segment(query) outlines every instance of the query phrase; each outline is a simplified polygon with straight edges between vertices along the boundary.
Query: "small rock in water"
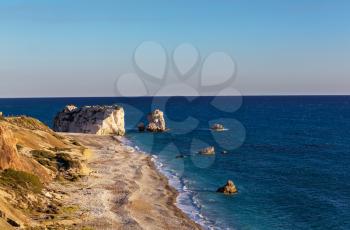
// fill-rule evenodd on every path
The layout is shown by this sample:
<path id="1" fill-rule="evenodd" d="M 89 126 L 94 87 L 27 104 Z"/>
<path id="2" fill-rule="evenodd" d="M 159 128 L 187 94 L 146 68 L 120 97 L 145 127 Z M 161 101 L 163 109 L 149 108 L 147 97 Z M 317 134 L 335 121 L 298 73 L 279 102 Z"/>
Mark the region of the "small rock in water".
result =
<path id="1" fill-rule="evenodd" d="M 229 153 L 225 150 L 224 150 L 220 153 L 225 154 Z"/>
<path id="2" fill-rule="evenodd" d="M 237 193 L 237 190 L 232 180 L 228 180 L 225 186 L 221 187 L 217 190 L 217 192 L 222 193 L 229 195 L 230 194 Z"/>
<path id="3" fill-rule="evenodd" d="M 215 153 L 215 148 L 212 146 L 208 146 L 210 147 L 207 147 L 203 149 L 202 148 L 199 152 L 199 154 L 206 155 L 214 155 Z"/>
<path id="4" fill-rule="evenodd" d="M 223 131 L 224 130 L 224 126 L 221 124 L 214 124 L 211 128 L 212 130 L 219 131 Z"/>
<path id="5" fill-rule="evenodd" d="M 138 127 L 138 131 L 143 132 L 145 131 L 145 124 L 142 122 L 140 122 L 137 127 Z"/>
<path id="6" fill-rule="evenodd" d="M 177 155 L 176 158 L 177 159 L 186 157 L 182 154 L 179 155 Z"/>

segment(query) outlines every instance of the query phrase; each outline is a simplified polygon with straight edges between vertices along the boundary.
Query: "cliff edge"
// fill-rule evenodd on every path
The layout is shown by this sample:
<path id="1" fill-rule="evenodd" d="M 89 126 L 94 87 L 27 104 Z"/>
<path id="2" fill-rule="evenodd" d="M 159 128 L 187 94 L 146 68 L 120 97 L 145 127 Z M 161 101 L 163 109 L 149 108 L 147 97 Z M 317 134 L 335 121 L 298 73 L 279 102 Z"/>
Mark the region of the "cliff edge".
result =
<path id="1" fill-rule="evenodd" d="M 53 130 L 59 132 L 84 133 L 96 134 L 99 135 L 117 135 L 121 136 L 125 134 L 124 119 L 124 109 L 119 106 L 86 106 L 79 108 L 73 105 L 68 105 L 60 112 L 55 116 Z"/>

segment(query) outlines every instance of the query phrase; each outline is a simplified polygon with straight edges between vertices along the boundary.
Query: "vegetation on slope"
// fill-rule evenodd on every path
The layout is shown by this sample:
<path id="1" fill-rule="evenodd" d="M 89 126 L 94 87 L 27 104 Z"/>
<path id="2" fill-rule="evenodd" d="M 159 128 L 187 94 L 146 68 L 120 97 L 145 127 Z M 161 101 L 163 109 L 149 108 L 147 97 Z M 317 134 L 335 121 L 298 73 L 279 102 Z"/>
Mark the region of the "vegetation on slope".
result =
<path id="1" fill-rule="evenodd" d="M 35 193 L 39 193 L 43 190 L 43 185 L 40 181 L 38 177 L 32 174 L 26 172 L 13 170 L 14 169 L 6 169 L 0 173 L 0 184 L 3 186 L 12 188 L 18 190 L 28 190 Z"/>
<path id="2" fill-rule="evenodd" d="M 36 119 L 31 117 L 24 116 L 21 116 L 17 117 L 6 117 L 6 120 L 10 123 L 19 127 L 32 130 L 39 130 L 50 133 L 53 133 L 53 131 L 43 123 Z"/>
<path id="3" fill-rule="evenodd" d="M 60 219 L 66 221 L 72 213 L 76 211 L 80 207 L 74 207 L 64 208 L 62 205 L 62 195 L 56 188 L 57 184 L 66 183 L 79 179 L 86 168 L 82 163 L 84 150 L 85 148 L 73 139 L 65 137 L 54 132 L 44 124 L 36 119 L 24 116 L 16 117 L 6 117 L 0 116 L 0 127 L 2 131 L 0 134 L 0 154 L 4 168 L 0 172 L 0 229 L 10 229 L 17 226 L 28 229 L 70 229 L 70 227 L 66 228 L 64 223 L 60 223 Z M 51 183 L 56 184 L 52 188 Z"/>

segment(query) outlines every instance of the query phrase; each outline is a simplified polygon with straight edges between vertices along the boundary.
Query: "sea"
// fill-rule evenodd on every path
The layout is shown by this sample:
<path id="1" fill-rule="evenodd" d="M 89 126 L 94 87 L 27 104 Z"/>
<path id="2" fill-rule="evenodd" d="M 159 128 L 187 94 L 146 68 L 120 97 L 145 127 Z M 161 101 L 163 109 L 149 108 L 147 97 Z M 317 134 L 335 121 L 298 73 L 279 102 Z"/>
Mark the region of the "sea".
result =
<path id="1" fill-rule="evenodd" d="M 241 98 L 233 97 L 152 97 L 122 98 L 115 97 L 107 98 L 52 98 L 0 99 L 0 110 L 6 115 L 25 115 L 34 117 L 52 127 L 54 116 L 68 104 L 74 104 L 78 106 L 91 105 L 123 105 L 125 112 L 126 131 L 125 144 L 131 145 L 137 149 L 151 155 L 157 167 L 169 180 L 179 193 L 177 204 L 187 215 L 207 229 L 350 229 L 350 96 L 246 96 Z M 138 132 L 137 127 L 138 122 L 146 122 L 147 114 L 157 107 L 164 112 L 169 131 L 161 133 Z M 238 189 L 238 193 L 233 195 L 223 195 L 215 191 L 231 179 Z M 198 154 L 199 149 L 214 145 L 216 154 L 212 156 L 203 156 Z M 211 131 L 210 127 L 216 123 L 224 124 L 225 130 L 220 132 Z"/>

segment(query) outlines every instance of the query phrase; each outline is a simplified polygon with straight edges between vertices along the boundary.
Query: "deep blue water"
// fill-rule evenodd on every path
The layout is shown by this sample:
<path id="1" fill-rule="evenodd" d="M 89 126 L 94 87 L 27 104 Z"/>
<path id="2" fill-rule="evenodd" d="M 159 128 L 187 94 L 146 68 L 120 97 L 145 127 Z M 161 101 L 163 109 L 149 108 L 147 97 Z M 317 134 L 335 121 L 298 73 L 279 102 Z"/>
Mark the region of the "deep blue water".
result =
<path id="1" fill-rule="evenodd" d="M 180 190 L 181 194 L 177 202 L 190 216 L 203 224 L 220 228 L 241 229 L 350 229 L 350 96 L 297 96 L 293 97 L 244 97 L 242 107 L 234 113 L 223 112 L 222 108 L 230 107 L 237 100 L 232 97 L 216 98 L 221 110 L 211 105 L 212 97 L 205 97 L 186 99 L 181 97 L 169 98 L 69 98 L 41 99 L 0 99 L 0 110 L 7 115 L 18 115 L 23 114 L 35 117 L 51 126 L 54 115 L 67 104 L 85 105 L 100 104 L 122 104 L 126 112 L 127 137 L 135 146 L 157 157 L 156 162 L 160 168 L 170 179 L 172 184 Z M 166 133 L 138 133 L 135 129 L 136 124 L 155 106 L 164 109 L 170 130 Z M 228 180 L 232 179 L 239 191 L 237 195 L 227 196 L 216 193 L 216 189 Z M 212 157 L 199 156 L 196 152 L 201 148 L 212 144 L 216 149 L 216 155 Z M 223 123 L 228 130 L 216 133 L 209 130 L 210 125 L 215 122 Z M 185 158 L 175 158 L 183 154 Z M 224 149 L 228 154 L 221 154 Z"/>

